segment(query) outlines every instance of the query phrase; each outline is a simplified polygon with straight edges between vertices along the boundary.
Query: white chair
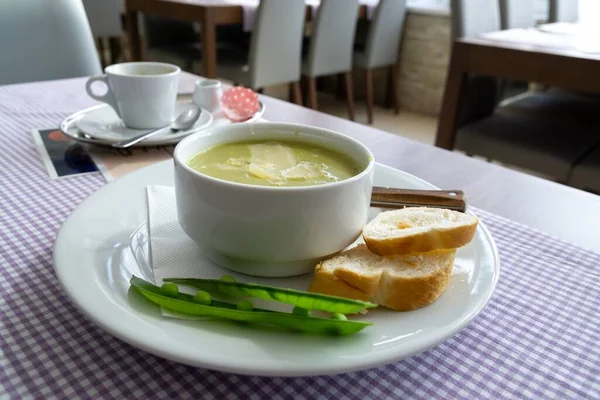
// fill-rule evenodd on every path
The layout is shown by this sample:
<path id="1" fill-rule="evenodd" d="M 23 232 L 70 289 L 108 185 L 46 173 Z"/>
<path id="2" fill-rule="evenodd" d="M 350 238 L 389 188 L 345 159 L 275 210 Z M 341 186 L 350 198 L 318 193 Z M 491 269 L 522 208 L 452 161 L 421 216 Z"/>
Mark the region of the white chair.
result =
<path id="1" fill-rule="evenodd" d="M 352 67 L 353 49 L 359 6 L 358 0 L 322 0 L 319 7 L 309 47 L 307 56 L 302 65 L 302 73 L 308 83 L 308 104 L 313 109 L 317 109 L 317 97 L 316 78 L 318 77 L 336 74 L 343 74 L 345 81 L 347 106 L 350 121 L 354 119 L 354 104 L 352 82 Z"/>
<path id="2" fill-rule="evenodd" d="M 498 0 L 476 0 L 472 1 L 466 0 L 451 0 L 450 4 L 451 8 L 451 17 L 452 39 L 476 37 L 482 34 L 500 30 L 500 12 Z"/>
<path id="3" fill-rule="evenodd" d="M 0 51 L 3 55 L 0 59 L 0 84 L 60 79 L 101 74 L 101 68 L 88 21 L 81 0 L 1 0 L 0 5 Z"/>
<path id="4" fill-rule="evenodd" d="M 266 87 L 288 83 L 296 104 L 302 104 L 302 98 L 300 88 L 301 64 L 301 52 L 306 5 L 304 0 L 261 0 L 256 15 L 255 22 L 252 34 L 248 58 L 241 57 L 234 52 L 228 57 L 218 57 L 218 76 L 253 89 L 261 90 Z"/>
<path id="5" fill-rule="evenodd" d="M 535 10 L 535 0 L 499 0 L 500 9 L 501 27 L 502 30 L 511 29 L 525 29 L 534 26 Z"/>
<path id="6" fill-rule="evenodd" d="M 469 78 L 466 89 L 466 98 L 461 107 L 461 120 L 455 147 L 471 155 L 477 155 L 542 173 L 562 182 L 568 181 L 573 165 L 599 141 L 597 129 L 600 125 L 599 110 L 600 104 L 591 99 L 583 99 L 577 96 L 557 95 L 553 93 L 535 93 L 519 96 L 503 106 L 496 107 L 498 87 L 493 78 L 478 76 Z M 474 35 L 496 30 L 499 25 L 499 3 L 494 0 L 451 0 L 454 31 L 458 34 L 467 32 Z"/>
<path id="7" fill-rule="evenodd" d="M 578 0 L 550 0 L 549 9 L 549 22 L 577 22 L 579 15 L 579 4 Z"/>
<path id="8" fill-rule="evenodd" d="M 372 124 L 373 116 L 374 91 L 373 84 L 373 68 L 389 67 L 390 85 L 392 105 L 395 113 L 399 112 L 397 93 L 397 65 L 400 39 L 403 29 L 406 11 L 406 0 L 380 0 L 372 20 L 368 29 L 365 48 L 355 52 L 353 62 L 354 66 L 365 70 L 365 77 L 367 101 L 367 108 L 368 122 Z"/>
<path id="9" fill-rule="evenodd" d="M 597 146 L 594 150 L 584 157 L 582 161 L 577 164 L 574 168 L 568 183 L 572 186 L 582 189 L 595 192 L 595 193 L 600 195 L 600 146 Z"/>
<path id="10" fill-rule="evenodd" d="M 122 4 L 121 0 L 83 0 L 83 4 L 89 21 L 93 36 L 96 38 L 103 65 L 118 63 L 119 56 L 122 52 L 121 40 L 123 33 L 121 18 Z M 108 39 L 110 54 L 110 62 L 105 61 L 104 56 L 104 39 Z"/>

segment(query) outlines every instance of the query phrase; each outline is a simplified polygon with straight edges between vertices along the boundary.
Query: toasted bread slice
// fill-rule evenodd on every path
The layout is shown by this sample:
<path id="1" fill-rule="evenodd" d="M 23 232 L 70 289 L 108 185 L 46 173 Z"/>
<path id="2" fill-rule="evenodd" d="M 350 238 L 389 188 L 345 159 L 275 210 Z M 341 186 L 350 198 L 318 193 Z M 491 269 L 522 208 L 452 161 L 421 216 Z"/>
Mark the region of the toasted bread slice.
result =
<path id="1" fill-rule="evenodd" d="M 452 249 L 449 250 L 437 250 L 433 252 L 402 256 L 384 257 L 381 263 L 383 270 L 376 295 L 372 298 L 373 302 L 398 311 L 409 311 L 426 306 L 434 302 L 445 290 L 450 278 L 454 263 L 456 250 Z"/>
<path id="2" fill-rule="evenodd" d="M 366 301 L 370 301 L 375 296 L 381 276 L 381 271 L 378 266 L 378 262 L 381 257 L 369 252 L 365 245 L 361 245 L 352 248 L 318 264 L 315 269 L 315 275 L 311 284 L 308 290 L 314 292 L 333 295 Z"/>
<path id="3" fill-rule="evenodd" d="M 359 245 L 317 265 L 314 277 L 308 291 L 374 302 L 380 305 L 399 311 L 408 311 L 423 307 L 432 303 L 443 293 L 450 277 L 456 252 L 455 250 L 440 250 L 423 254 L 388 257 L 383 257 L 371 253 L 365 245 Z"/>
<path id="4" fill-rule="evenodd" d="M 387 256 L 429 252 L 440 249 L 452 249 L 464 246 L 472 240 L 478 224 L 478 218 L 468 214 L 445 209 L 421 207 L 415 207 L 383 212 L 366 225 L 362 230 L 363 237 L 370 251 L 378 255 Z"/>

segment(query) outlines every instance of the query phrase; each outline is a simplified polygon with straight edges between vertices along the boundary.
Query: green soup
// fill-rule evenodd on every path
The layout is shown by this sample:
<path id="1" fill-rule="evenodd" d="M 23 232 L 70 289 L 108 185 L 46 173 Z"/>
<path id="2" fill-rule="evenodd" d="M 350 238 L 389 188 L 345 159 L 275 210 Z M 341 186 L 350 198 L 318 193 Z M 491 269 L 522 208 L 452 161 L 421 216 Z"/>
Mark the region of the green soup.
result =
<path id="1" fill-rule="evenodd" d="M 344 180 L 360 173 L 358 166 L 348 157 L 340 153 L 312 143 L 297 141 L 267 141 L 251 141 L 228 143 L 214 147 L 194 155 L 189 161 L 189 166 L 195 170 L 209 176 L 228 181 L 254 185 L 273 186 L 302 186 L 317 185 Z"/>

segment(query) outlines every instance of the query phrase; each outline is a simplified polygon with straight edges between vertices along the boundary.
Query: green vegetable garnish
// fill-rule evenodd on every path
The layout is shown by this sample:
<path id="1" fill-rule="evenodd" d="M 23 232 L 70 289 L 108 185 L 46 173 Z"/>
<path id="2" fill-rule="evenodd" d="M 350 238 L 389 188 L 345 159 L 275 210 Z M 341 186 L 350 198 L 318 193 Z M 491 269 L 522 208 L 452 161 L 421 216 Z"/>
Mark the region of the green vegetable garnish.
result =
<path id="1" fill-rule="evenodd" d="M 177 285 L 173 283 L 163 283 L 163 284 L 160 289 L 160 292 L 166 296 L 171 297 L 177 297 L 179 290 Z"/>
<path id="2" fill-rule="evenodd" d="M 206 305 L 210 305 L 212 300 L 210 294 L 204 291 L 199 291 L 194 295 L 193 300 L 194 302 L 200 304 Z"/>
<path id="3" fill-rule="evenodd" d="M 323 334 L 349 335 L 358 332 L 373 324 L 368 322 L 328 319 L 297 315 L 254 308 L 250 312 L 237 308 L 247 308 L 248 304 L 252 307 L 251 303 L 246 300 L 239 301 L 237 305 L 215 300 L 211 300 L 211 305 L 200 304 L 194 301 L 195 297 L 187 294 L 179 292 L 175 297 L 168 296 L 158 287 L 137 277 L 133 276 L 130 281 L 131 286 L 150 301 L 166 309 L 191 316 L 206 316 L 255 324 L 282 327 L 298 331 Z"/>
<path id="4" fill-rule="evenodd" d="M 208 292 L 214 295 L 221 294 L 239 298 L 250 297 L 268 300 L 272 300 L 311 310 L 319 310 L 334 313 L 340 313 L 344 314 L 355 313 L 362 311 L 366 308 L 376 307 L 378 305 L 371 303 L 362 301 L 327 295 L 290 289 L 286 289 L 249 283 L 231 281 L 232 277 L 225 276 L 219 280 L 203 279 L 190 279 L 168 278 L 163 281 L 191 286 Z"/>
<path id="5" fill-rule="evenodd" d="M 309 316 L 310 314 L 310 310 L 296 306 L 296 307 L 293 308 L 292 313 L 292 314 L 296 315 L 305 316 Z"/>
<path id="6" fill-rule="evenodd" d="M 333 315 L 332 313 L 331 319 L 338 320 L 346 321 L 347 319 L 347 318 L 344 314 L 338 313 L 334 313 Z"/>
<path id="7" fill-rule="evenodd" d="M 237 305 L 237 309 L 241 311 L 252 311 L 253 309 L 253 304 L 248 300 L 244 300 L 246 299 L 238 301 Z"/>

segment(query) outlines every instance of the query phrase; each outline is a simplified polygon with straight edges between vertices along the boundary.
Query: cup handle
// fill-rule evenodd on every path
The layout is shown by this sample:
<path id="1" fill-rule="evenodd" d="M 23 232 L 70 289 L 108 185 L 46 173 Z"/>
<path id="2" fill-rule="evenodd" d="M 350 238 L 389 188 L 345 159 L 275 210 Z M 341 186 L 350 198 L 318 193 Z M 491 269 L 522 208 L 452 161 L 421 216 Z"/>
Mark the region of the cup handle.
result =
<path id="1" fill-rule="evenodd" d="M 86 91 L 88 95 L 94 99 L 99 101 L 104 102 L 111 106 L 121 119 L 121 116 L 116 102 L 112 92 L 108 83 L 107 76 L 105 75 L 90 77 L 86 83 Z M 107 87 L 107 93 L 101 96 L 93 93 L 91 86 L 93 83 L 98 81 L 102 81 Z"/>

